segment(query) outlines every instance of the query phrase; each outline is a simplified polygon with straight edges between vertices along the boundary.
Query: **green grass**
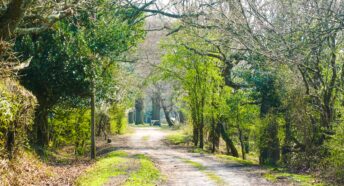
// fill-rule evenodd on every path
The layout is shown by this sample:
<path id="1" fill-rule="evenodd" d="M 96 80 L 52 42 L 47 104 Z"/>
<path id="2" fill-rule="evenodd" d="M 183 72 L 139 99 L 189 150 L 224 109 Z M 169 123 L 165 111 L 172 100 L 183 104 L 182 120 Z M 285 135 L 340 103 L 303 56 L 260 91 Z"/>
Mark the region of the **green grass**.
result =
<path id="1" fill-rule="evenodd" d="M 286 179 L 287 179 L 293 182 L 297 182 L 299 185 L 304 186 L 322 186 L 325 184 L 321 183 L 317 183 L 316 179 L 311 175 L 300 174 L 296 174 L 284 172 L 282 171 L 271 170 L 269 171 L 263 175 L 266 179 L 272 182 L 274 182 L 278 181 L 279 178 Z"/>
<path id="2" fill-rule="evenodd" d="M 148 141 L 150 137 L 151 136 L 143 136 L 142 139 L 144 141 Z"/>
<path id="3" fill-rule="evenodd" d="M 183 161 L 184 162 L 191 165 L 201 171 L 204 171 L 206 168 L 201 164 L 197 162 L 191 161 L 193 160 L 186 159 L 182 159 Z"/>
<path id="4" fill-rule="evenodd" d="M 95 164 L 80 177 L 76 180 L 76 185 L 85 186 L 95 186 L 102 185 L 105 183 L 112 177 L 126 174 L 127 167 L 126 163 L 128 162 L 128 154 L 122 151 L 116 151 L 110 153 L 104 157 L 100 158 Z"/>
<path id="5" fill-rule="evenodd" d="M 155 166 L 153 162 L 147 157 L 141 154 L 134 156 L 139 159 L 140 163 L 140 167 L 138 170 L 131 174 L 124 185 L 127 186 L 154 186 L 158 182 L 161 180 L 161 176 L 160 172 Z"/>
<path id="6" fill-rule="evenodd" d="M 200 148 L 194 148 L 190 150 L 190 152 L 194 153 L 207 154 L 205 153 L 209 154 L 210 153 L 205 150 Z"/>
<path id="7" fill-rule="evenodd" d="M 125 175 L 127 178 L 123 184 L 123 185 L 128 186 L 153 186 L 157 183 L 162 180 L 160 171 L 156 168 L 153 162 L 147 157 L 141 154 L 138 154 L 134 156 L 130 156 L 126 153 L 122 151 L 116 151 L 110 153 L 104 157 L 99 159 L 94 165 L 81 176 L 76 180 L 76 185 L 85 186 L 99 186 L 104 184 L 108 182 L 110 178 L 122 175 Z M 133 166 L 133 162 L 130 161 L 138 160 L 140 166 Z M 134 168 L 134 170 L 129 170 Z"/>
<path id="8" fill-rule="evenodd" d="M 166 136 L 165 139 L 166 139 L 168 143 L 175 145 L 184 144 L 189 143 L 191 140 L 191 136 L 179 133 L 174 133 L 176 134 L 171 134 Z"/>
<path id="9" fill-rule="evenodd" d="M 218 154 L 214 155 L 222 160 L 234 162 L 241 163 L 239 164 L 247 165 L 251 166 L 258 165 L 258 162 L 253 161 L 249 160 L 244 160 L 240 158 L 235 157 L 228 155 Z"/>
<path id="10" fill-rule="evenodd" d="M 218 185 L 225 185 L 225 183 L 223 179 L 214 173 L 205 169 L 207 168 L 201 164 L 197 162 L 192 161 L 188 159 L 182 159 L 183 161 L 184 162 L 191 165 L 192 166 L 196 168 L 205 174 L 206 174 L 206 175 L 209 179 L 213 181 Z"/>

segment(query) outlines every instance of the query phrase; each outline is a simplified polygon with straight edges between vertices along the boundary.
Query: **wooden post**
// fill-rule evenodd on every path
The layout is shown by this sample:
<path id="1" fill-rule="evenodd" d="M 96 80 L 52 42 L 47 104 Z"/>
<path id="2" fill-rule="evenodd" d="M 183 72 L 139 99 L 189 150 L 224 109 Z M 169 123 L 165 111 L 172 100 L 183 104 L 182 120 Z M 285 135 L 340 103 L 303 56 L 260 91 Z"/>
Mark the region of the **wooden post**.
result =
<path id="1" fill-rule="evenodd" d="M 95 140 L 95 94 L 94 79 L 92 83 L 91 100 L 91 159 L 95 159 L 96 155 Z"/>

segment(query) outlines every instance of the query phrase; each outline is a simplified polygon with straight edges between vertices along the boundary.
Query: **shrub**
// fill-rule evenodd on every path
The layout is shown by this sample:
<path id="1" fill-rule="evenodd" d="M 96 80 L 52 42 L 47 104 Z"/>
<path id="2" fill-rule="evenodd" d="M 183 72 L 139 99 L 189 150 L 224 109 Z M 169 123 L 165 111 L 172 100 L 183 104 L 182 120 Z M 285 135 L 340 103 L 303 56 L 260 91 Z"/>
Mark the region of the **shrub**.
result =
<path id="1" fill-rule="evenodd" d="M 340 184 L 344 184 L 344 123 L 340 123 L 335 129 L 335 135 L 332 136 L 330 140 L 327 141 L 325 145 L 329 150 L 330 154 L 323 162 L 324 169 L 323 170 L 323 174 L 327 179 Z"/>
<path id="2" fill-rule="evenodd" d="M 62 146 L 70 145 L 74 145 L 74 150 L 75 155 L 84 155 L 87 151 L 87 149 L 90 137 L 90 109 L 82 108 L 67 108 L 63 106 L 59 106 L 54 108 L 54 114 L 50 121 L 51 123 L 51 140 L 55 149 Z"/>
<path id="3" fill-rule="evenodd" d="M 124 106 L 120 104 L 113 104 L 111 108 L 109 109 L 110 121 L 110 125 L 111 133 L 114 134 L 121 134 L 126 130 L 127 122 L 128 122 L 126 117 L 125 110 L 125 106 Z"/>
<path id="4" fill-rule="evenodd" d="M 263 125 L 260 132 L 259 145 L 260 156 L 259 159 L 260 164 L 272 165 L 276 165 L 279 160 L 280 156 L 280 141 L 278 137 L 278 129 L 279 131 L 277 117 L 272 115 L 268 115 L 263 121 Z"/>
<path id="5" fill-rule="evenodd" d="M 31 126 L 33 119 L 36 102 L 36 98 L 28 91 L 24 88 L 16 81 L 8 78 L 0 79 L 0 155 L 4 158 L 13 158 L 20 147 L 27 143 L 27 134 L 31 128 Z"/>

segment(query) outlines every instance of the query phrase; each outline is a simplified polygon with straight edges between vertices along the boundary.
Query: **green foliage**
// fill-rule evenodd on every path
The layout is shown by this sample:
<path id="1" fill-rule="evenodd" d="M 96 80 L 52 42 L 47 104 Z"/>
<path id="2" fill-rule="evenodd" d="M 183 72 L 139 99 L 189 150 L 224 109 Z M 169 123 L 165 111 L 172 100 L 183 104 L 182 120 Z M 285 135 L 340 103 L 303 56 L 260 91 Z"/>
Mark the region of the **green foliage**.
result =
<path id="1" fill-rule="evenodd" d="M 276 115 L 268 115 L 263 119 L 262 124 L 260 131 L 259 146 L 260 155 L 259 160 L 260 164 L 269 165 L 276 165 L 278 162 L 280 158 L 280 140 L 278 137 L 279 126 Z"/>
<path id="2" fill-rule="evenodd" d="M 162 78 L 173 80 L 179 82 L 186 93 L 183 100 L 189 108 L 190 113 L 189 115 L 191 119 L 194 130 L 193 139 L 195 146 L 199 141 L 200 148 L 203 148 L 203 135 L 206 117 L 212 115 L 215 110 L 213 108 L 217 104 L 213 102 L 221 98 L 219 91 L 219 87 L 223 84 L 223 79 L 221 75 L 220 70 L 218 67 L 222 63 L 218 60 L 204 56 L 196 55 L 186 47 L 179 45 L 171 45 L 171 43 L 179 44 L 178 42 L 189 38 L 183 33 L 170 40 L 163 44 L 163 47 L 166 51 L 161 63 L 159 69 L 163 69 Z M 197 40 L 190 46 L 196 47 Z"/>
<path id="3" fill-rule="evenodd" d="M 128 89 L 121 85 L 125 73 L 123 68 L 115 62 L 124 58 L 126 54 L 132 51 L 145 34 L 143 27 L 142 14 L 140 13 L 128 19 L 127 14 L 133 10 L 118 6 L 111 1 L 107 0 L 103 1 L 92 1 L 72 16 L 61 19 L 54 26 L 54 28 L 41 33 L 29 35 L 24 35 L 17 38 L 15 46 L 16 51 L 21 54 L 21 59 L 25 60 L 32 57 L 30 66 L 20 72 L 21 81 L 25 87 L 32 91 L 37 97 L 39 104 L 36 114 L 35 127 L 33 138 L 37 138 L 32 141 L 42 146 L 48 146 L 49 140 L 54 139 L 54 145 L 66 145 L 76 140 L 72 139 L 68 140 L 66 138 L 78 136 L 73 133 L 80 126 L 79 134 L 82 139 L 79 144 L 74 144 L 84 149 L 85 143 L 84 139 L 88 136 L 84 133 L 89 130 L 86 124 L 87 119 L 79 126 L 75 128 L 74 124 L 78 114 L 68 111 L 75 109 L 84 110 L 84 105 L 71 106 L 67 104 L 64 106 L 69 107 L 66 112 L 59 110 L 58 113 L 67 117 L 71 117 L 71 121 L 64 121 L 62 125 L 62 115 L 58 120 L 62 127 L 63 133 L 49 134 L 49 132 L 54 133 L 55 126 L 49 126 L 48 115 L 52 113 L 56 105 L 62 106 L 66 100 L 78 100 L 82 101 L 90 96 L 92 84 L 95 88 L 96 100 L 99 105 L 110 105 L 110 102 L 127 103 L 126 94 L 130 95 Z M 121 108 L 111 119 L 111 124 L 115 133 L 119 133 L 125 129 L 123 114 L 125 108 Z M 55 137 L 50 139 L 49 136 Z"/>
<path id="4" fill-rule="evenodd" d="M 43 33 L 37 36 L 24 36 L 16 40 L 16 51 L 21 53 L 22 59 L 32 58 L 30 66 L 21 72 L 22 76 L 21 80 L 24 85 L 35 94 L 39 101 L 40 105 L 51 107 L 63 98 L 70 96 L 78 96 L 88 94 L 90 83 L 86 78 L 88 76 L 87 67 L 92 62 L 81 56 L 86 55 L 81 50 L 83 49 L 76 50 L 77 46 L 72 41 L 76 42 L 72 35 L 66 30 L 61 29 L 57 31 L 51 31 Z M 42 77 L 44 77 L 44 81 L 42 81 Z"/>
<path id="5" fill-rule="evenodd" d="M 50 119 L 51 133 L 51 139 L 52 147 L 56 148 L 63 146 L 70 145 L 74 146 L 75 151 L 75 155 L 85 155 L 86 152 L 88 152 L 88 148 L 90 135 L 90 126 L 89 128 L 90 120 L 90 109 L 86 108 L 79 107 L 75 108 L 69 107 L 65 108 L 63 104 L 55 107 Z"/>
<path id="6" fill-rule="evenodd" d="M 323 176 L 328 178 L 328 180 L 332 180 L 335 183 L 344 184 L 344 123 L 340 123 L 335 128 L 335 135 L 331 136 L 331 139 L 326 142 L 326 145 L 328 149 L 330 154 L 327 158 L 323 160 Z"/>
<path id="7" fill-rule="evenodd" d="M 27 144 L 27 132 L 32 128 L 33 115 L 36 104 L 36 100 L 34 96 L 17 82 L 17 81 L 9 79 L 0 79 L 0 157 L 5 158 L 11 158 L 15 157 L 17 150 Z"/>
<path id="8" fill-rule="evenodd" d="M 110 107 L 109 111 L 110 119 L 110 129 L 112 134 L 122 134 L 126 131 L 127 125 L 127 119 L 125 113 L 126 106 L 121 104 L 114 104 Z"/>

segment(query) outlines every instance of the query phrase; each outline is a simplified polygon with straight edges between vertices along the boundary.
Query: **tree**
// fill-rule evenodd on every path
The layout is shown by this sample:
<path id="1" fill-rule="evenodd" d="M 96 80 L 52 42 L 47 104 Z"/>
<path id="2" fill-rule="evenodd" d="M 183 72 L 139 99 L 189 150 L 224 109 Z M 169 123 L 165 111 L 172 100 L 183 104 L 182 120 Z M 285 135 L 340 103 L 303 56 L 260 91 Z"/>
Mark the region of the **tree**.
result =
<path id="1" fill-rule="evenodd" d="M 31 0 L 4 0 L 0 6 L 0 39 L 7 40 L 17 35 L 36 33 L 44 32 L 48 30 L 59 20 L 72 15 L 76 9 L 76 7 L 82 7 L 85 2 L 77 1 L 63 1 L 65 2 L 39 0 L 35 1 Z"/>
<path id="2" fill-rule="evenodd" d="M 16 45 L 16 50 L 22 54 L 23 59 L 32 57 L 31 63 L 29 67 L 21 71 L 22 77 L 21 81 L 28 89 L 32 91 L 37 98 L 39 105 L 36 112 L 35 125 L 35 140 L 39 145 L 44 146 L 48 145 L 49 139 L 48 115 L 54 105 L 58 103 L 62 99 L 67 96 L 84 96 L 88 94 L 90 83 L 86 78 L 88 73 L 84 71 L 85 67 L 89 65 L 91 61 L 85 60 L 81 60 L 83 55 L 73 50 L 73 46 L 64 45 L 72 37 L 59 32 L 48 32 L 37 36 L 25 36 L 17 40 Z"/>
<path id="3" fill-rule="evenodd" d="M 33 62 L 28 69 L 23 71 L 23 83 L 37 95 L 40 105 L 37 115 L 36 121 L 37 135 L 38 142 L 42 145 L 47 145 L 49 140 L 47 121 L 47 116 L 50 109 L 55 104 L 63 97 L 67 97 L 80 96 L 84 97 L 97 94 L 99 98 L 104 100 L 113 98 L 108 92 L 113 90 L 110 82 L 113 69 L 112 65 L 115 60 L 121 57 L 120 55 L 129 50 L 145 34 L 142 30 L 142 23 L 130 24 L 129 21 L 134 21 L 137 17 L 125 21 L 127 12 L 123 10 L 118 10 L 116 6 L 109 6 L 109 2 L 105 1 L 96 3 L 94 8 L 91 4 L 86 10 L 79 12 L 78 16 L 70 17 L 57 23 L 56 31 L 45 32 L 37 35 L 24 36 L 17 41 L 17 51 L 23 53 L 23 57 L 33 56 Z M 45 82 L 40 79 L 41 75 L 47 77 Z M 95 8 L 99 8 L 97 14 L 94 13 Z M 114 15 L 112 11 L 118 11 L 119 14 Z M 50 65 L 47 69 L 46 62 Z M 92 19 L 95 15 L 98 19 Z M 95 104 L 95 98 L 91 100 Z"/>
<path id="4" fill-rule="evenodd" d="M 193 137 L 195 146 L 199 145 L 200 149 L 204 147 L 204 137 L 205 115 L 205 108 L 207 103 L 208 103 L 210 91 L 212 90 L 212 86 L 216 86 L 217 82 L 220 81 L 221 83 L 221 77 L 219 77 L 219 68 L 217 68 L 218 61 L 207 58 L 201 56 L 195 55 L 185 47 L 176 45 L 165 44 L 166 54 L 160 67 L 159 68 L 164 70 L 163 76 L 167 78 L 171 78 L 179 81 L 183 88 L 186 93 L 186 101 L 190 110 L 193 127 Z M 169 43 L 175 43 L 179 40 L 175 38 Z M 177 38 L 185 36 L 181 35 Z"/>
<path id="5" fill-rule="evenodd" d="M 135 101 L 135 123 L 136 125 L 140 124 L 144 124 L 144 115 L 143 111 L 144 109 L 144 105 L 143 98 L 137 98 Z"/>
<path id="6" fill-rule="evenodd" d="M 160 100 L 161 99 L 159 93 L 155 92 L 154 91 L 152 98 L 151 97 L 152 101 L 152 120 L 158 120 L 160 124 L 160 113 L 161 109 Z"/>

